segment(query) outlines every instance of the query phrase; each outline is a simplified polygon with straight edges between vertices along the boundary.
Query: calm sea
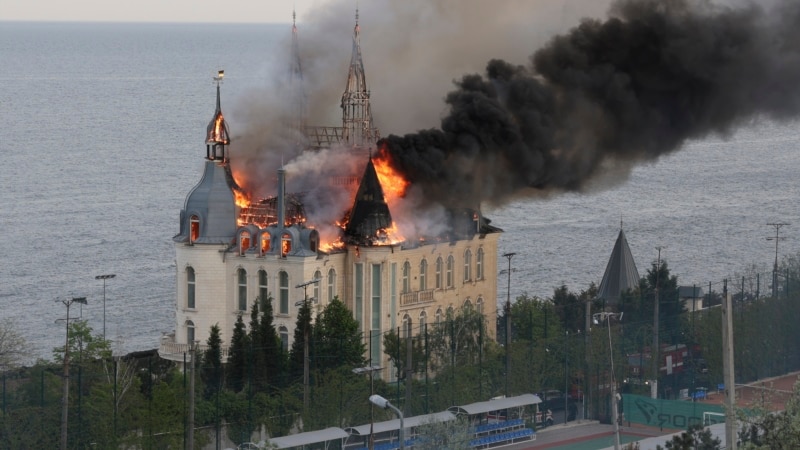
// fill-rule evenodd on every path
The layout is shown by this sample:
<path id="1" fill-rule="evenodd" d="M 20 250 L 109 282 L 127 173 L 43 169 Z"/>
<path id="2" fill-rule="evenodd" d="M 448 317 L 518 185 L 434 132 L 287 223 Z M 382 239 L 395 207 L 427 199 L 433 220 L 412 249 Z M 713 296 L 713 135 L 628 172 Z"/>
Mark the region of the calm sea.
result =
<path id="1" fill-rule="evenodd" d="M 31 357 L 50 357 L 52 348 L 63 343 L 65 308 L 60 299 L 86 296 L 89 305 L 71 308 L 70 315 L 82 315 L 98 333 L 103 329 L 103 285 L 95 275 L 116 274 L 106 285 L 105 320 L 107 333 L 119 353 L 156 347 L 160 336 L 174 329 L 175 264 L 172 240 L 185 196 L 201 176 L 205 127 L 213 112 L 214 93 L 211 77 L 217 69 L 226 69 L 225 99 L 240 97 L 265 84 L 266 66 L 289 27 L 282 25 L 73 24 L 0 22 L 0 108 L 3 169 L 0 173 L 2 204 L 0 223 L 5 237 L 0 256 L 0 318 L 12 318 L 34 349 Z M 767 222 L 788 222 L 780 253 L 796 253 L 800 243 L 797 171 L 800 164 L 798 123 L 760 122 L 744 128 L 725 139 L 714 137 L 693 143 L 654 164 L 639 166 L 625 182 L 592 194 L 556 196 L 546 200 L 523 201 L 484 213 L 504 230 L 499 253 L 514 251 L 511 294 L 551 295 L 554 287 L 564 284 L 577 291 L 600 281 L 622 220 L 640 274 L 657 258 L 657 245 L 682 285 L 717 283 L 753 263 L 769 268 L 774 257 L 774 245 L 764 239 L 775 232 Z M 225 104 L 231 127 L 235 130 L 235 100 Z M 505 300 L 505 283 L 500 283 L 499 300 Z M 373 80 L 375 92 L 381 89 L 379 80 Z"/>

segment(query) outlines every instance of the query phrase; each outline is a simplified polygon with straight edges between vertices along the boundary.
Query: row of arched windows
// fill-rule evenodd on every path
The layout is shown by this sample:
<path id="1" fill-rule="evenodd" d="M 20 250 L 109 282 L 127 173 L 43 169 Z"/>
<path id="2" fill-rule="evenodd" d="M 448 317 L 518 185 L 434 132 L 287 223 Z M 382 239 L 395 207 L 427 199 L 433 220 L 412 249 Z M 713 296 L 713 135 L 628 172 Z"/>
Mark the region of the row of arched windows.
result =
<path id="1" fill-rule="evenodd" d="M 437 308 L 434 318 L 434 324 L 438 326 L 449 317 L 454 317 L 454 310 L 452 306 L 447 308 L 446 315 L 441 307 Z M 402 337 L 408 337 L 414 334 L 413 330 L 414 330 L 413 320 L 410 314 L 406 313 L 403 318 L 402 325 Z M 418 334 L 422 334 L 425 332 L 427 323 L 427 312 L 424 310 L 418 314 L 418 325 L 417 330 Z M 482 297 L 478 297 L 476 301 L 476 308 L 478 313 L 483 314 L 484 306 L 484 302 Z M 472 302 L 468 299 L 463 303 L 463 308 L 472 308 Z"/>
<path id="2" fill-rule="evenodd" d="M 455 259 L 453 255 L 449 255 L 445 260 L 441 256 L 436 259 L 434 281 L 433 286 L 429 286 L 428 279 L 428 264 L 427 260 L 423 258 L 420 262 L 418 268 L 417 279 L 419 284 L 412 287 L 413 272 L 411 263 L 407 261 L 402 265 L 402 293 L 407 293 L 412 292 L 415 288 L 420 291 L 424 291 L 431 288 L 436 289 L 445 289 L 454 288 L 455 278 L 454 272 L 455 268 Z M 463 282 L 468 282 L 473 281 L 472 262 L 472 251 L 468 249 L 464 252 L 463 259 Z M 474 280 L 484 280 L 484 253 L 483 248 L 479 248 L 476 253 Z"/>
<path id="3" fill-rule="evenodd" d="M 236 270 L 235 281 L 236 281 L 234 302 L 238 311 L 247 311 L 249 306 L 256 297 L 264 299 L 268 297 L 270 292 L 267 272 L 262 269 L 257 272 L 257 284 L 254 296 L 249 297 L 248 275 L 244 267 Z M 289 315 L 289 303 L 290 289 L 289 274 L 282 269 L 277 276 L 277 283 L 276 314 Z M 335 269 L 330 269 L 325 280 L 319 270 L 315 272 L 314 279 L 321 279 L 319 283 L 314 283 L 311 298 L 320 299 L 320 293 L 323 286 L 327 291 L 327 299 L 329 303 L 336 295 L 336 273 Z M 192 267 L 187 267 L 185 271 L 186 277 L 186 309 L 197 309 L 196 296 L 196 273 Z"/>
<path id="4" fill-rule="evenodd" d="M 281 325 L 278 329 L 278 331 L 281 342 L 282 347 L 285 352 L 288 352 L 289 348 L 289 332 L 286 326 Z M 188 320 L 185 322 L 186 332 L 187 344 L 191 344 L 194 342 L 196 333 L 195 332 L 195 326 L 194 321 Z"/>

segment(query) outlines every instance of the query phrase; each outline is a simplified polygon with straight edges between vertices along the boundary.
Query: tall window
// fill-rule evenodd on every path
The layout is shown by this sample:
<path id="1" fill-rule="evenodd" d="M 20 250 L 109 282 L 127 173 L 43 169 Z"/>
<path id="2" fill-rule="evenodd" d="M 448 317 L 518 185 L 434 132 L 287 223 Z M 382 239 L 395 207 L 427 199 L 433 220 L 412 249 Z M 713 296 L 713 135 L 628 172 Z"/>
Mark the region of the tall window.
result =
<path id="1" fill-rule="evenodd" d="M 468 298 L 467 298 L 462 306 L 463 310 L 471 310 L 472 308 L 472 304 L 470 299 Z"/>
<path id="2" fill-rule="evenodd" d="M 426 330 L 427 318 L 426 312 L 421 310 L 419 318 L 419 334 L 423 336 Z"/>
<path id="3" fill-rule="evenodd" d="M 186 324 L 186 330 L 187 344 L 191 346 L 194 343 L 195 339 L 195 327 L 193 322 L 191 321 L 187 321 Z"/>
<path id="4" fill-rule="evenodd" d="M 241 311 L 247 311 L 247 275 L 244 269 L 241 268 L 237 270 L 238 288 L 238 309 Z"/>
<path id="5" fill-rule="evenodd" d="M 411 317 L 407 314 L 405 314 L 403 318 L 403 322 L 402 337 L 405 338 L 412 336 L 412 322 Z"/>
<path id="6" fill-rule="evenodd" d="M 270 247 L 271 243 L 270 240 L 270 234 L 267 232 L 263 232 L 261 235 L 261 254 L 262 256 L 270 251 Z"/>
<path id="7" fill-rule="evenodd" d="M 442 320 L 442 312 L 441 308 L 438 308 L 435 314 L 435 324 L 437 327 L 441 324 Z"/>
<path id="8" fill-rule="evenodd" d="M 190 218 L 190 242 L 195 242 L 199 238 L 200 230 L 200 218 L 196 215 L 192 215 Z"/>
<path id="9" fill-rule="evenodd" d="M 443 264 L 442 258 L 438 257 L 435 264 L 435 289 L 441 289 L 442 287 Z"/>
<path id="10" fill-rule="evenodd" d="M 284 257 L 289 254 L 292 250 L 292 239 L 290 233 L 283 233 L 281 239 L 281 248 L 282 256 Z"/>
<path id="11" fill-rule="evenodd" d="M 472 255 L 471 250 L 467 249 L 464 254 L 464 282 L 471 281 L 471 271 Z"/>
<path id="12" fill-rule="evenodd" d="M 190 267 L 186 268 L 187 292 L 187 308 L 193 309 L 196 307 L 195 298 L 195 272 L 193 268 Z"/>
<path id="13" fill-rule="evenodd" d="M 419 270 L 419 291 L 423 291 L 427 290 L 427 281 L 426 277 L 427 271 L 427 262 L 424 258 L 420 263 Z"/>
<path id="14" fill-rule="evenodd" d="M 328 273 L 328 301 L 331 302 L 336 295 L 336 273 L 334 269 L 330 269 Z"/>
<path id="15" fill-rule="evenodd" d="M 446 273 L 446 288 L 452 288 L 454 285 L 453 273 L 454 267 L 454 256 L 450 255 L 447 260 Z"/>
<path id="16" fill-rule="evenodd" d="M 268 279 L 266 271 L 260 269 L 258 273 L 259 291 L 259 297 L 262 302 L 266 302 L 268 298 Z"/>
<path id="17" fill-rule="evenodd" d="M 410 286 L 410 263 L 406 261 L 403 265 L 402 274 L 402 292 L 407 293 L 411 291 Z"/>
<path id="18" fill-rule="evenodd" d="M 249 249 L 251 241 L 251 234 L 247 231 L 242 231 L 239 236 L 239 251 L 240 255 L 244 255 L 247 250 Z"/>
<path id="19" fill-rule="evenodd" d="M 478 313 L 483 314 L 484 310 L 484 302 L 482 297 L 478 297 L 478 298 L 476 301 L 476 306 Z"/>
<path id="20" fill-rule="evenodd" d="M 279 332 L 281 343 L 282 350 L 287 353 L 289 349 L 289 335 L 287 327 L 283 326 L 280 326 L 279 331 Z"/>
<path id="21" fill-rule="evenodd" d="M 289 278 L 288 273 L 284 271 L 279 271 L 279 290 L 280 288 L 279 313 L 282 314 L 289 314 Z"/>
<path id="22" fill-rule="evenodd" d="M 484 258 L 484 253 L 483 248 L 479 248 L 476 255 L 476 280 L 484 280 L 483 266 Z"/>
<path id="23" fill-rule="evenodd" d="M 321 300 L 320 295 L 320 283 L 322 279 L 322 276 L 320 271 L 315 271 L 313 278 L 315 280 L 320 280 L 320 282 L 314 283 L 313 284 L 313 299 L 318 302 L 322 301 Z"/>

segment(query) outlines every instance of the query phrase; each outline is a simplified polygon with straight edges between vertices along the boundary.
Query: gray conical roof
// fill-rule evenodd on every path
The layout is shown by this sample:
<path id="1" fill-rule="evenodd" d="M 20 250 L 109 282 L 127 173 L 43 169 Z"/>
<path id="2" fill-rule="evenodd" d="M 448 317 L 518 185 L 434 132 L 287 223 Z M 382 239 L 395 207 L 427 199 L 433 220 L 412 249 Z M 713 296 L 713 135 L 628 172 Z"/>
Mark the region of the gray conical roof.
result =
<path id="1" fill-rule="evenodd" d="M 606 303 L 613 304 L 617 302 L 621 293 L 629 289 L 633 289 L 638 285 L 640 278 L 631 252 L 625 236 L 624 232 L 621 228 L 620 231 L 600 285 L 597 298 L 605 300 Z"/>

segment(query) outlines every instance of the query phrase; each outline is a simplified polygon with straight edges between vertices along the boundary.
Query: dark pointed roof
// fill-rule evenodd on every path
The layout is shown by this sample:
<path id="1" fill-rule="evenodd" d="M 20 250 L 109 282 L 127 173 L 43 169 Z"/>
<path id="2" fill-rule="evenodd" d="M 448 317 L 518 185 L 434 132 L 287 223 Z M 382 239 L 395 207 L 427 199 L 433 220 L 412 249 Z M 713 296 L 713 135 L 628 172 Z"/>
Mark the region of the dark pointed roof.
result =
<path id="1" fill-rule="evenodd" d="M 217 82 L 216 91 L 216 108 L 214 116 L 207 126 L 207 133 L 206 144 L 221 144 L 226 145 L 230 143 L 228 126 L 224 119 L 221 109 L 220 90 L 220 85 L 225 71 L 219 71 L 218 76 L 213 78 Z"/>
<path id="2" fill-rule="evenodd" d="M 385 237 L 385 230 L 392 226 L 392 220 L 388 206 L 385 201 L 384 193 L 371 158 L 370 158 L 360 183 L 345 231 L 345 235 L 350 243 L 361 244 L 368 244 Z"/>
<path id="3" fill-rule="evenodd" d="M 634 288 L 638 285 L 640 278 L 632 255 L 623 230 L 621 228 L 600 286 L 597 298 L 605 300 L 608 303 L 613 304 L 617 302 L 621 292 Z"/>

